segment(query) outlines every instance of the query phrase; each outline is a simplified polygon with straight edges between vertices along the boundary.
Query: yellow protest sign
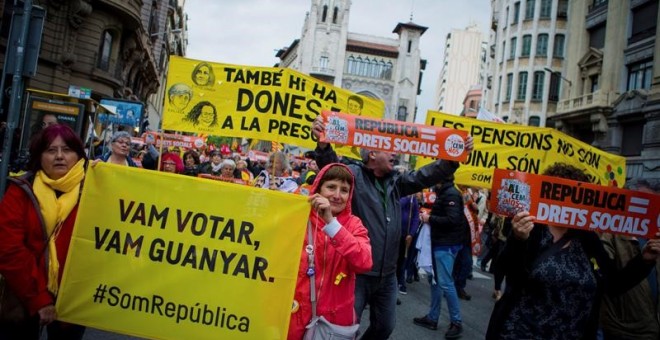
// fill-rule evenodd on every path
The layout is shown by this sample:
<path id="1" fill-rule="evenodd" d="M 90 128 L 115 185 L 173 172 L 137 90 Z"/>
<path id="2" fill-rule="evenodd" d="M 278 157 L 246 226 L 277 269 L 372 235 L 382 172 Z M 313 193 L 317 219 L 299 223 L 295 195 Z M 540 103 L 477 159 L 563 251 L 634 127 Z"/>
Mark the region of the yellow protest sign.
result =
<path id="1" fill-rule="evenodd" d="M 305 197 L 221 182 L 100 163 L 88 171 L 56 307 L 59 320 L 147 338 L 174 339 L 286 339 L 303 238 L 310 209 Z"/>
<path id="2" fill-rule="evenodd" d="M 207 133 L 215 135 L 261 139 L 296 145 L 312 149 L 317 146 L 312 134 L 312 122 L 323 110 L 338 111 L 375 118 L 382 118 L 384 113 L 384 103 L 376 99 L 358 95 L 288 68 L 254 67 L 207 62 L 171 56 L 166 88 L 167 94 L 163 117 L 163 129 L 170 130 Z"/>
<path id="3" fill-rule="evenodd" d="M 595 184 L 623 187 L 625 180 L 625 158 L 608 153 L 551 128 L 545 128 L 496 123 L 442 113 L 428 110 L 426 125 L 444 127 L 467 131 L 474 137 L 474 149 L 466 163 L 461 165 L 455 174 L 455 183 L 486 188 L 491 188 L 494 169 L 513 170 L 535 174 L 540 174 L 549 166 L 558 162 L 568 163 L 584 170 Z M 430 163 L 432 159 L 424 158 L 418 160 L 417 167 Z"/>

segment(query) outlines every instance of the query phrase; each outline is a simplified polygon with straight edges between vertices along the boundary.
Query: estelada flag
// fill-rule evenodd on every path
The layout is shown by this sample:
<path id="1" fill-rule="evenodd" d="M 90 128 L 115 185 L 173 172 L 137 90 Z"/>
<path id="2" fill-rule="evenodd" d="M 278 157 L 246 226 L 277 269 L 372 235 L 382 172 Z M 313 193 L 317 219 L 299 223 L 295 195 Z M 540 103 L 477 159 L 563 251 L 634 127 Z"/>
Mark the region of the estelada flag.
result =
<path id="1" fill-rule="evenodd" d="M 334 143 L 369 149 L 402 154 L 410 154 L 459 161 L 467 161 L 468 154 L 465 147 L 468 132 L 442 127 L 435 127 L 392 120 L 384 120 L 329 111 L 323 111 L 322 115 L 326 124 L 324 133 L 320 140 L 329 143 Z"/>
<path id="2" fill-rule="evenodd" d="M 521 211 L 528 211 L 537 218 L 535 222 L 549 225 L 650 238 L 655 236 L 660 224 L 660 195 L 605 186 L 553 177 L 500 169 L 496 169 L 494 173 L 490 210 L 495 213 L 511 217 Z"/>

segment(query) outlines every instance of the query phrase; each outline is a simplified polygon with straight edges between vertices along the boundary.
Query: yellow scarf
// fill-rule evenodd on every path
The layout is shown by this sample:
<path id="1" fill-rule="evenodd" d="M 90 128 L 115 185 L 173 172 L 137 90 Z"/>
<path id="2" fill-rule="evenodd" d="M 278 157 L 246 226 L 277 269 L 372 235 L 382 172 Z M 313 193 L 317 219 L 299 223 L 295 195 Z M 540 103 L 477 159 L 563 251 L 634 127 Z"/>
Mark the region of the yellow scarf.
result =
<path id="1" fill-rule="evenodd" d="M 56 180 L 51 179 L 40 169 L 36 174 L 33 186 L 33 190 L 38 201 L 48 235 L 49 239 L 48 244 L 49 257 L 48 270 L 48 289 L 52 294 L 57 295 L 58 289 L 59 264 L 57 256 L 57 251 L 55 242 L 62 224 L 76 205 L 78 201 L 80 190 L 80 185 L 84 177 L 84 159 L 80 159 L 68 172 L 65 176 Z M 57 198 L 55 191 L 63 193 Z"/>

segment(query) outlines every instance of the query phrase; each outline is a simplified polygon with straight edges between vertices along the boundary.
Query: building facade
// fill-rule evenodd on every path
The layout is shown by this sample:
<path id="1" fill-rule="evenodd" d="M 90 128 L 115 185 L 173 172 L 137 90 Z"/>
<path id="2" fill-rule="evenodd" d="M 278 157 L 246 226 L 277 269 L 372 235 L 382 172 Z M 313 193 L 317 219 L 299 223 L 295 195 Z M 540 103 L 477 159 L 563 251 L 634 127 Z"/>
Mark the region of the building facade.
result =
<path id="1" fill-rule="evenodd" d="M 434 104 L 434 109 L 440 111 L 452 114 L 460 114 L 463 110 L 463 101 L 467 93 L 473 86 L 485 83 L 486 71 L 487 42 L 484 41 L 482 33 L 476 25 L 472 25 L 463 30 L 453 29 L 446 36 L 442 69 L 436 84 L 436 90 Z"/>
<path id="2" fill-rule="evenodd" d="M 490 43 L 490 71 L 484 92 L 486 96 L 485 107 L 508 122 L 533 126 L 546 126 L 547 117 L 555 112 L 559 96 L 559 91 L 563 88 L 561 78 L 566 55 L 565 48 L 567 34 L 568 0 L 493 0 L 491 4 L 492 8 Z"/>
<path id="3" fill-rule="evenodd" d="M 120 99 L 145 103 L 164 86 L 163 79 L 169 54 L 177 52 L 185 53 L 185 45 L 173 45 L 169 37 L 174 29 L 185 30 L 185 20 L 173 20 L 174 14 L 183 15 L 182 5 L 175 0 L 162 1 L 156 0 L 134 1 L 108 0 L 99 1 L 77 0 L 34 0 L 33 4 L 44 9 L 46 14 L 36 74 L 32 77 L 25 79 L 25 89 L 41 91 L 42 95 L 68 102 L 78 101 L 84 104 L 87 116 L 98 109 L 97 102 L 105 98 Z M 0 62 L 4 62 L 8 44 L 9 31 L 14 5 L 13 0 L 0 0 L 0 6 L 3 10 L 0 34 Z M 66 96 L 71 85 L 92 89 L 90 100 L 82 100 Z M 149 119 L 159 115 L 147 107 Z M 4 112 L 0 120 L 7 119 Z M 21 119 L 30 119 L 24 115 Z"/>
<path id="4" fill-rule="evenodd" d="M 482 100 L 482 85 L 473 85 L 467 92 L 463 100 L 462 105 L 462 109 L 460 115 L 465 117 L 472 118 L 476 118 L 480 109 Z"/>
<path id="5" fill-rule="evenodd" d="M 278 51 L 276 55 L 280 60 L 279 66 L 288 67 L 362 95 L 383 100 L 385 104 L 384 118 L 414 122 L 417 106 L 417 96 L 420 92 L 419 86 L 426 61 L 422 59 L 419 47 L 421 37 L 427 28 L 410 22 L 397 24 L 393 31 L 399 38 L 382 37 L 348 32 L 351 0 L 312 0 L 311 8 L 306 17 L 300 38 L 293 41 L 291 45 Z"/>
<path id="6" fill-rule="evenodd" d="M 583 0 L 570 2 L 568 27 L 571 33 L 567 40 L 566 57 L 563 70 L 568 87 L 563 88 L 556 112 L 549 117 L 556 128 L 600 149 L 627 157 L 627 178 L 645 178 L 656 182 L 660 181 L 660 58 L 659 28 L 657 24 L 660 11 L 657 0 Z"/>

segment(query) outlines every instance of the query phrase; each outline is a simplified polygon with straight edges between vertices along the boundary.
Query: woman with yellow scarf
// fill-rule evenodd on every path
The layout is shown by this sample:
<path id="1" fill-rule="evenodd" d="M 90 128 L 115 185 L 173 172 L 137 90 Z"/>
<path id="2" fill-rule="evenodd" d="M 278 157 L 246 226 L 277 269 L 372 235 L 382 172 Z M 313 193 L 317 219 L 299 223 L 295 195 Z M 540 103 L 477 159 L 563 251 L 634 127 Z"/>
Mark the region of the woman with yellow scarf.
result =
<path id="1" fill-rule="evenodd" d="M 77 212 L 79 198 L 85 173 L 86 158 L 82 141 L 72 129 L 65 125 L 57 124 L 46 128 L 31 141 L 30 152 L 29 173 L 17 178 L 10 178 L 10 184 L 0 204 L 0 273 L 5 279 L 4 290 L 1 295 L 5 303 L 10 296 L 15 296 L 21 304 L 12 312 L 22 309 L 23 316 L 12 320 L 0 320 L 0 339 L 39 339 L 42 326 L 47 326 L 48 339 L 82 339 L 85 327 L 56 321 L 55 302 Z"/>

